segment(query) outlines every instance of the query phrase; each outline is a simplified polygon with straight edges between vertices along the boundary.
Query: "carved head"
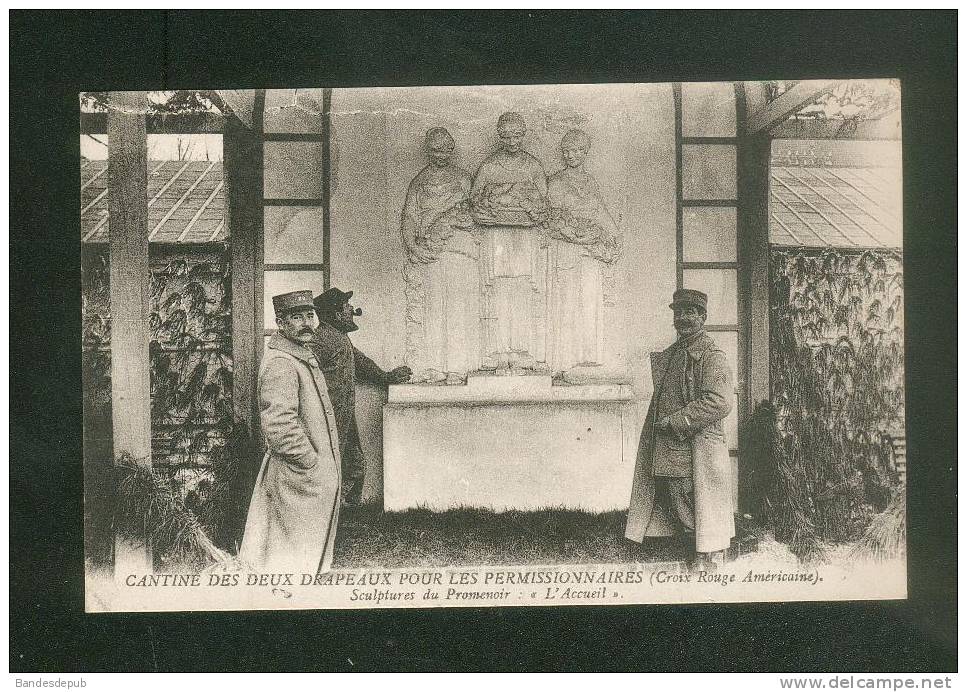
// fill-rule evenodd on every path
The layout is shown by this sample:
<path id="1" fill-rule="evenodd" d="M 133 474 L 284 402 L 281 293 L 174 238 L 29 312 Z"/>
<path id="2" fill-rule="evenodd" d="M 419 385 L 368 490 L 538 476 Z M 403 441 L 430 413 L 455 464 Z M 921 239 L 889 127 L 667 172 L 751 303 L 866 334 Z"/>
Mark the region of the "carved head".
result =
<path id="1" fill-rule="evenodd" d="M 571 129 L 563 137 L 561 143 L 562 156 L 565 164 L 568 168 L 579 168 L 584 164 L 590 147 L 590 138 L 587 133 L 579 129 Z"/>
<path id="2" fill-rule="evenodd" d="M 521 150 L 523 139 L 526 133 L 526 125 L 523 116 L 516 112 L 506 112 L 499 117 L 497 124 L 497 131 L 501 147 L 506 153 L 515 154 Z"/>
<path id="3" fill-rule="evenodd" d="M 441 168 L 448 165 L 453 153 L 455 146 L 455 142 L 448 130 L 441 127 L 429 129 L 426 134 L 425 146 L 428 158 L 431 164 Z"/>

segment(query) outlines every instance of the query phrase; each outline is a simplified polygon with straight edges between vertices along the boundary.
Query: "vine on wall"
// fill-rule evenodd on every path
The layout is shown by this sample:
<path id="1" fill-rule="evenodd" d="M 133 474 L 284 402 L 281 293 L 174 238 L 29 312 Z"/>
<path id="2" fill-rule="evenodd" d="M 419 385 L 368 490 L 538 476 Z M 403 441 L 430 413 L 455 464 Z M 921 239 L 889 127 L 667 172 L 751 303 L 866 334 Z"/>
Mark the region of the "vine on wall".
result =
<path id="1" fill-rule="evenodd" d="M 772 252 L 771 364 L 774 417 L 773 453 L 775 470 L 768 499 L 768 515 L 779 540 L 790 543 L 801 556 L 816 550 L 821 542 L 855 540 L 869 524 L 875 514 L 886 509 L 900 482 L 890 466 L 889 436 L 903 430 L 904 416 L 902 278 L 901 257 L 890 251 L 813 250 L 800 248 L 776 249 Z"/>
<path id="2" fill-rule="evenodd" d="M 211 483 L 211 466 L 220 462 L 233 429 L 232 386 L 230 270 L 226 248 L 204 253 L 176 252 L 151 259 L 150 363 L 151 379 L 152 452 L 154 464 L 163 470 L 181 495 L 198 495 Z M 111 423 L 111 329 L 108 255 L 106 248 L 86 247 L 82 272 L 83 362 L 86 437 L 99 442 L 97 456 L 110 455 Z"/>

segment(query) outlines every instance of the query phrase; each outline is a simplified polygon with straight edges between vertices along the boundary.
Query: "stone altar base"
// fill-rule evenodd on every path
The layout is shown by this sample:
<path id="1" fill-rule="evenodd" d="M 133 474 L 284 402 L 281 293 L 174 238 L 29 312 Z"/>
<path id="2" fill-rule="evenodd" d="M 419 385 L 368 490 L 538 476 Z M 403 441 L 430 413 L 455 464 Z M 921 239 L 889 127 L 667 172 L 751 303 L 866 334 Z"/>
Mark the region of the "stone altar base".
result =
<path id="1" fill-rule="evenodd" d="M 458 507 L 490 508 L 496 511 L 565 508 L 599 512 L 627 508 L 640 429 L 630 384 L 552 385 L 550 375 L 509 376 L 471 375 L 466 386 L 391 385 L 384 413 L 384 510 L 393 512 L 422 506 L 437 511 Z"/>

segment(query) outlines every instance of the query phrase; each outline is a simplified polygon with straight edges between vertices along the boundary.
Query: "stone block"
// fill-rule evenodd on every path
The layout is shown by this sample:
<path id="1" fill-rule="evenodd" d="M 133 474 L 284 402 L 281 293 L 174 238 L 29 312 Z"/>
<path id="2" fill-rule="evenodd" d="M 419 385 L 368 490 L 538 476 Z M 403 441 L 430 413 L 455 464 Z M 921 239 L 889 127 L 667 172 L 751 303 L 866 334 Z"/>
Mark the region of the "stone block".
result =
<path id="1" fill-rule="evenodd" d="M 598 512 L 628 508 L 639 429 L 636 406 L 618 384 L 593 387 L 551 387 L 553 393 L 566 389 L 583 399 L 556 399 L 541 401 L 471 401 L 471 387 L 419 387 L 427 398 L 432 391 L 440 398 L 443 392 L 463 400 L 416 401 L 411 387 L 392 387 L 384 415 L 384 508 L 390 512 L 423 506 L 436 511 L 459 507 L 489 508 L 496 511 L 566 508 Z M 501 392 L 486 385 L 482 390 L 490 397 Z"/>

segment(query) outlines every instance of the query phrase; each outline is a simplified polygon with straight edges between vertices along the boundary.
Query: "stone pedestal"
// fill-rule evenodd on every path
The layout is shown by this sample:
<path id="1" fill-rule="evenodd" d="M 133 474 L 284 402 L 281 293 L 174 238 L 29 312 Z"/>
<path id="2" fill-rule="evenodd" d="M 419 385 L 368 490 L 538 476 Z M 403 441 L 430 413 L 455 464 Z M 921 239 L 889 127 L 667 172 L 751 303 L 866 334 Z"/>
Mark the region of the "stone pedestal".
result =
<path id="1" fill-rule="evenodd" d="M 466 386 L 392 385 L 384 412 L 384 507 L 388 512 L 423 506 L 436 511 L 459 507 L 531 510 L 547 508 L 568 508 L 599 512 L 627 508 L 640 427 L 630 385 L 619 384 L 552 385 L 550 376 L 511 376 L 471 375 Z"/>

